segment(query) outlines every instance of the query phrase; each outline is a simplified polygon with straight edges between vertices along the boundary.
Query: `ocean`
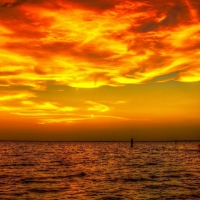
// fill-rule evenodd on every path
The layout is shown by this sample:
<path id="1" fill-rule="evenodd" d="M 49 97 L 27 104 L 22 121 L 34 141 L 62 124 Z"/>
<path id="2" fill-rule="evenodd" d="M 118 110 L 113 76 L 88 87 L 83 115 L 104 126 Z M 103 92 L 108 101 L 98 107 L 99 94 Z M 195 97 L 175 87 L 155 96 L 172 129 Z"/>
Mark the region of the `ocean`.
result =
<path id="1" fill-rule="evenodd" d="M 83 200 L 123 200 L 128 199 L 135 200 L 156 199 L 160 200 L 165 199 L 173 200 L 178 199 L 185 199 L 189 200 L 196 199 L 200 199 L 200 154 L 197 142 L 160 142 L 135 142 L 132 149 L 129 142 L 2 142 L 0 144 L 0 199 L 3 200 L 32 200 L 60 200 L 64 199 Z"/>

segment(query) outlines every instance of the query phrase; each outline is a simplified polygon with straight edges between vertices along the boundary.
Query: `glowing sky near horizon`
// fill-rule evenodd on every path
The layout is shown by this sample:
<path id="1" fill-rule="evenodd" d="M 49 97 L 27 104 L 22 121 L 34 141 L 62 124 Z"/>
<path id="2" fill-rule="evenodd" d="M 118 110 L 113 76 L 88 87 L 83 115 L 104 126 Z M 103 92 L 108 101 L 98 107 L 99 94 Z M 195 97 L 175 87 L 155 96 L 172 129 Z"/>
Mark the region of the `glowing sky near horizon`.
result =
<path id="1" fill-rule="evenodd" d="M 45 132 L 52 131 L 49 135 L 45 135 L 43 139 L 56 139 L 54 131 L 62 129 L 68 136 L 73 129 L 80 133 L 83 129 L 90 132 L 91 139 L 95 140 L 95 132 L 103 126 L 105 130 L 127 130 L 127 139 L 133 130 L 147 132 L 149 138 L 154 131 L 157 123 L 167 126 L 178 126 L 183 133 L 183 138 L 189 138 L 188 132 L 184 132 L 186 124 L 190 129 L 192 134 L 191 138 L 200 139 L 200 91 L 200 4 L 199 0 L 171 0 L 166 2 L 158 0 L 96 0 L 92 1 L 84 0 L 0 0 L 0 115 L 0 121 L 4 131 L 0 138 L 5 138 L 10 134 L 9 139 L 21 138 L 16 132 L 23 132 L 25 138 L 34 138 L 34 134 L 45 127 Z M 25 132 L 31 129 L 31 134 L 27 136 Z M 123 139 L 119 132 L 116 138 Z M 147 137 L 145 133 L 140 139 Z M 104 139 L 100 136 L 96 138 Z M 165 138 L 164 134 L 161 138 Z"/>

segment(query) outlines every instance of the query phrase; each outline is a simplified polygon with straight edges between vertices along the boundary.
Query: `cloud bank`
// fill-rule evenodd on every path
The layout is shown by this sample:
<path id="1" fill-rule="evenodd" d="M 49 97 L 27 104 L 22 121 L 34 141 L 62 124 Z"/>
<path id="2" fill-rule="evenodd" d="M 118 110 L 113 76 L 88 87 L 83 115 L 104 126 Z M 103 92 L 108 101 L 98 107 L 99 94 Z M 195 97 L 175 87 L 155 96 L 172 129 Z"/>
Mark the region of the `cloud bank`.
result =
<path id="1" fill-rule="evenodd" d="M 147 83 L 152 81 L 156 78 L 165 76 L 174 73 L 174 76 L 169 80 L 174 80 L 184 82 L 193 82 L 200 81 L 200 53 L 199 49 L 200 45 L 200 32 L 199 17 L 200 5 L 199 1 L 180 0 L 163 2 L 157 1 L 126 1 L 118 0 L 108 1 L 104 0 L 90 1 L 79 0 L 73 1 L 66 1 L 62 0 L 54 1 L 39 0 L 35 1 L 31 0 L 0 0 L 0 37 L 1 41 L 0 48 L 0 85 L 5 87 L 12 86 L 29 86 L 37 90 L 45 90 L 48 81 L 52 81 L 57 85 L 65 85 L 80 88 L 93 88 L 105 85 L 114 86 L 122 86 L 128 84 L 134 84 Z"/>

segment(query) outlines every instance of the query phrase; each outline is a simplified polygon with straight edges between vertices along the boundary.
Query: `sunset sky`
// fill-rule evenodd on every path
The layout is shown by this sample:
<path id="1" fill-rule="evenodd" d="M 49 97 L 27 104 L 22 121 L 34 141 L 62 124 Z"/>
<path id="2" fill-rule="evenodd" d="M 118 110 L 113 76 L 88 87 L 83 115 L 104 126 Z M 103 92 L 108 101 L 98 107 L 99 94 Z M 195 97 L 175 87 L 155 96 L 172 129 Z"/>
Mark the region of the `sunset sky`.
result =
<path id="1" fill-rule="evenodd" d="M 132 137 L 136 140 L 151 140 L 200 139 L 200 0 L 171 0 L 167 1 L 155 0 L 36 0 L 0 0 L 0 140 L 113 140 L 128 140 Z"/>

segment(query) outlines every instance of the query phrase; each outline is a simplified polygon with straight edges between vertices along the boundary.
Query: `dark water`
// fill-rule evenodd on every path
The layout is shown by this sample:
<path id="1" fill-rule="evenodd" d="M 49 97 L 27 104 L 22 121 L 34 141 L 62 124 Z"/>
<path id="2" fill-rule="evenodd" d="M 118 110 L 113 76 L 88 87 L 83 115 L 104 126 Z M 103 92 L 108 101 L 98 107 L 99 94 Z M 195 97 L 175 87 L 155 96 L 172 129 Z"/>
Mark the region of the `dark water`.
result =
<path id="1" fill-rule="evenodd" d="M 85 200 L 96 199 L 101 200 L 142 199 L 168 199 L 172 200 L 177 199 L 200 199 L 200 152 L 196 151 L 198 143 L 178 143 L 176 146 L 174 143 L 164 142 L 135 143 L 134 148 L 130 148 L 130 143 L 100 142 L 79 142 L 75 143 L 63 142 L 0 142 L 0 199 L 7 199 L 11 200 L 20 199 L 35 199 L 39 200 L 54 199 L 78 199 Z"/>

